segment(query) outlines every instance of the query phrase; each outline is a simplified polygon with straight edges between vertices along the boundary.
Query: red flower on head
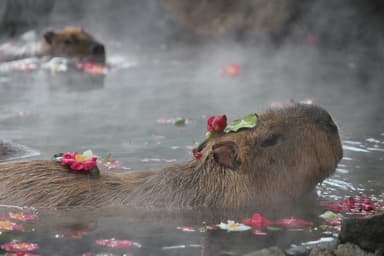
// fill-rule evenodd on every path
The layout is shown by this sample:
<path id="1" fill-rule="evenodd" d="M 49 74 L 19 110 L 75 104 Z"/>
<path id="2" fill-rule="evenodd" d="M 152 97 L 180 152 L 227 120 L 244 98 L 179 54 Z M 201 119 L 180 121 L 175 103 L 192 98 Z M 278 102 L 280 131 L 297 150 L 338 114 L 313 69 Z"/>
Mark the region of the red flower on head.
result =
<path id="1" fill-rule="evenodd" d="M 212 124 L 213 128 L 216 132 L 223 132 L 227 125 L 227 120 L 226 115 L 222 115 L 218 116 L 214 119 Z"/>
<path id="2" fill-rule="evenodd" d="M 220 115 L 216 117 L 214 116 L 210 116 L 207 121 L 207 131 L 211 132 L 212 130 L 216 132 L 223 132 L 227 125 L 227 120 L 226 115 Z"/>
<path id="3" fill-rule="evenodd" d="M 212 131 L 213 127 L 212 128 L 213 122 L 215 120 L 215 116 L 210 116 L 207 120 L 207 131 Z"/>

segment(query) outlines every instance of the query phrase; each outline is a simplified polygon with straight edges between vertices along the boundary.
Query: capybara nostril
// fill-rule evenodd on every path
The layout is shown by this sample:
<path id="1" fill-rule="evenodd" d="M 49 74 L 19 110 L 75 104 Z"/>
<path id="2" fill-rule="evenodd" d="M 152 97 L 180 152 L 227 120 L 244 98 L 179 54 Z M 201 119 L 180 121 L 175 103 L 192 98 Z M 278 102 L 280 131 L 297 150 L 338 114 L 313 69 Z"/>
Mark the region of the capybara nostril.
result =
<path id="1" fill-rule="evenodd" d="M 102 44 L 96 43 L 96 44 L 92 46 L 92 54 L 101 55 L 105 54 L 105 48 Z"/>

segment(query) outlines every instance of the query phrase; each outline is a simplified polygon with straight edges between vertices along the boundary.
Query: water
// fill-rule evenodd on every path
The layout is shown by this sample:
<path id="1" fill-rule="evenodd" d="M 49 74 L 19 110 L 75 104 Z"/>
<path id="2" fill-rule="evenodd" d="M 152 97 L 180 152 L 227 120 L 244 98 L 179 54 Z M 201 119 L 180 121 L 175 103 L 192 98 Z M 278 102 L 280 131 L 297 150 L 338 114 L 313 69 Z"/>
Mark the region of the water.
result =
<path id="1" fill-rule="evenodd" d="M 206 117 L 226 113 L 230 120 L 252 112 L 259 112 L 277 102 L 297 101 L 310 99 L 326 108 L 339 126 L 344 148 L 344 157 L 334 175 L 317 187 L 317 194 L 324 199 L 336 199 L 361 192 L 378 195 L 384 192 L 384 179 L 382 174 L 384 143 L 382 89 L 382 83 L 377 74 L 369 74 L 370 80 L 358 79 L 359 68 L 350 55 L 336 52 L 320 52 L 308 46 L 282 48 L 278 52 L 255 48 L 244 48 L 233 45 L 213 45 L 200 49 L 183 49 L 152 51 L 148 54 L 139 57 L 129 53 L 113 53 L 109 58 L 113 69 L 104 77 L 86 77 L 69 73 L 54 73 L 44 70 L 25 72 L 0 72 L 0 137 L 33 148 L 41 154 L 36 158 L 49 158 L 56 152 L 93 150 L 95 154 L 102 156 L 109 153 L 128 169 L 143 169 L 191 159 L 191 147 L 203 140 Z M 23 209 L 38 215 L 38 219 L 25 223 L 24 232 L 17 231 L 0 233 L 0 244 L 15 239 L 37 243 L 40 248 L 35 252 L 44 255 L 81 255 L 90 251 L 95 255 L 236 255 L 273 245 L 287 248 L 292 244 L 299 244 L 324 238 L 332 238 L 334 234 L 324 232 L 318 228 L 322 221 L 316 217 L 324 210 L 318 207 L 316 201 L 314 207 L 298 206 L 291 209 L 282 206 L 280 215 L 300 217 L 315 222 L 314 227 L 297 230 L 283 229 L 276 231 L 267 230 L 267 235 L 260 236 L 247 232 L 205 231 L 202 224 L 213 225 L 225 220 L 225 213 L 194 211 L 179 212 L 147 211 L 141 212 L 131 209 L 81 209 L 73 210 Z M 131 248 L 119 249 L 97 245 L 95 240 L 108 238 L 125 239 L 138 243 Z M 235 77 L 220 75 L 220 66 L 233 63 L 240 65 L 240 75 Z M 163 121 L 179 117 L 188 118 L 189 122 L 184 128 Z M 175 228 L 184 225 L 194 226 L 195 232 L 183 232 Z M 3 215 L 19 209 L 0 207 Z M 271 213 L 265 209 L 266 217 L 278 218 Z"/>

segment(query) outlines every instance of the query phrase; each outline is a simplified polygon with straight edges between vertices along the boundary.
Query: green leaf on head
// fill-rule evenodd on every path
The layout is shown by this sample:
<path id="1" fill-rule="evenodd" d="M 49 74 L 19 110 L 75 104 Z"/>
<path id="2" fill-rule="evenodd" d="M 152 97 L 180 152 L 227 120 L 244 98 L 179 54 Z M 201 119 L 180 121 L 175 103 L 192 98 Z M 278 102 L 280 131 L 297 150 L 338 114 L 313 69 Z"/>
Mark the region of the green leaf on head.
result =
<path id="1" fill-rule="evenodd" d="M 232 132 L 236 132 L 241 129 L 244 128 L 253 128 L 256 126 L 258 118 L 257 114 L 249 114 L 241 119 L 237 119 L 228 124 L 225 129 L 224 132 L 228 133 Z"/>

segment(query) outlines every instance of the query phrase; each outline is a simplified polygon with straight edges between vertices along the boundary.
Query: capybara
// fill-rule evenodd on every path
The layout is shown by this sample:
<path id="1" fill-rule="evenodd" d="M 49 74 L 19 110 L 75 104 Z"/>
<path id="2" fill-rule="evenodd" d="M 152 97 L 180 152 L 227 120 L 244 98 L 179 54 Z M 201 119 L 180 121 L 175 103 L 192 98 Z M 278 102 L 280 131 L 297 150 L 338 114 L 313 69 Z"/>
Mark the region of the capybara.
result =
<path id="1" fill-rule="evenodd" d="M 314 189 L 316 184 L 332 174 L 342 156 L 342 149 L 337 127 L 328 113 L 320 107 L 309 105 L 296 104 L 285 108 L 268 110 L 260 115 L 256 127 L 249 129 L 242 129 L 235 133 L 227 133 L 215 136 L 202 143 L 196 150 L 202 153 L 202 157 L 168 167 L 143 171 L 130 171 L 122 173 L 103 172 L 97 177 L 73 173 L 59 163 L 48 160 L 32 160 L 0 163 L 0 203 L 27 206 L 48 207 L 90 206 L 95 207 L 123 205 L 139 207 L 194 208 L 202 207 L 221 208 L 251 207 L 273 203 L 294 201 Z"/>
<path id="2" fill-rule="evenodd" d="M 36 56 L 60 57 L 73 58 L 86 61 L 92 61 L 100 63 L 105 63 L 106 59 L 106 53 L 104 45 L 96 40 L 93 36 L 81 28 L 73 27 L 65 27 L 61 29 L 46 31 L 43 36 L 43 40 L 36 45 L 36 43 L 31 43 L 31 45 L 22 45 L 18 48 L 15 43 L 3 44 L 0 48 L 0 61 L 7 61 Z"/>

